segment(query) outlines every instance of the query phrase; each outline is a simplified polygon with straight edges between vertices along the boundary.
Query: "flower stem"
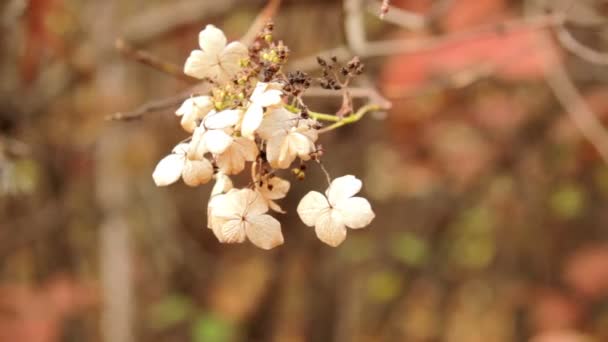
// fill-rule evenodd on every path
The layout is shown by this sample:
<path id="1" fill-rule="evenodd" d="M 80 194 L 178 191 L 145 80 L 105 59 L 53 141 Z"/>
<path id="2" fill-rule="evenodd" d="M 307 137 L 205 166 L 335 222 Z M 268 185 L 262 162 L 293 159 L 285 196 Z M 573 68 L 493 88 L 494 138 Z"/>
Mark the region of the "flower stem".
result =
<path id="1" fill-rule="evenodd" d="M 318 120 L 333 122 L 337 122 L 341 120 L 340 118 L 335 115 L 317 112 L 311 111 L 309 109 L 308 114 L 311 118 Z M 295 106 L 291 105 L 284 105 L 284 107 L 293 113 L 297 113 L 300 111 Z"/>
<path id="2" fill-rule="evenodd" d="M 341 119 L 340 118 L 334 123 L 328 126 L 323 128 L 318 131 L 320 133 L 325 133 L 348 124 L 350 124 L 358 121 L 369 112 L 376 111 L 382 109 L 381 105 L 373 104 L 368 104 L 358 109 L 357 112 L 352 115 L 345 117 Z"/>

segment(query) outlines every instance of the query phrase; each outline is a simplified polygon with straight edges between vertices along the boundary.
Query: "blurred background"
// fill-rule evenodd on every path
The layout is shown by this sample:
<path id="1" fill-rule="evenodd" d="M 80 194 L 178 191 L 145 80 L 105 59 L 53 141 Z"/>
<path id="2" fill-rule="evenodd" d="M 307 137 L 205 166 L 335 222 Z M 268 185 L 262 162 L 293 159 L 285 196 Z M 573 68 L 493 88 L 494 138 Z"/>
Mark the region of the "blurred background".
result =
<path id="1" fill-rule="evenodd" d="M 410 341 L 498 342 L 507 341 L 563 342 L 608 341 L 608 134 L 608 5 L 603 0 L 393 0 L 384 21 L 379 20 L 381 1 L 346 0 L 340 1 L 174 0 L 3 0 L 0 4 L 0 298 L 0 341 Z M 324 174 L 313 166 L 302 183 L 293 179 L 291 194 L 280 203 L 289 213 L 280 217 L 286 244 L 269 252 L 249 245 L 221 245 L 206 227 L 206 205 L 211 185 L 193 189 L 180 184 L 156 189 L 150 176 L 155 165 L 184 135 L 173 113 L 179 103 L 171 99 L 192 89 L 189 81 L 157 70 L 114 48 L 116 38 L 180 68 L 191 50 L 197 48 L 197 33 L 209 22 L 223 29 L 231 40 L 244 36 L 258 17 L 275 21 L 275 36 L 291 47 L 290 67 L 319 76 L 313 57 L 337 55 L 343 62 L 358 54 L 368 67 L 356 86 L 373 101 L 381 94 L 393 103 L 393 108 L 321 137 L 325 164 L 332 176 L 353 174 L 364 180 L 363 192 L 378 215 L 368 229 L 353 231 L 338 249 L 323 245 L 297 217 L 295 206 L 306 191 L 325 189 Z M 341 97 L 313 90 L 306 103 L 315 111 L 338 111 Z M 142 115 L 137 121 L 108 121 L 106 115 L 135 110 Z"/>

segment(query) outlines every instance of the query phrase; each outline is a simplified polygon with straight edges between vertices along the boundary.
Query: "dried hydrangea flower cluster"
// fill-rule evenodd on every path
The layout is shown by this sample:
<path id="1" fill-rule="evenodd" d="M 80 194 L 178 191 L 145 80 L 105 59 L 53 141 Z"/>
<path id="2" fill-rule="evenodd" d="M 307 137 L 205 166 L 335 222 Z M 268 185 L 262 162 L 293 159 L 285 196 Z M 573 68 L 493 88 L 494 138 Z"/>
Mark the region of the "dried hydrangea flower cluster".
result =
<path id="1" fill-rule="evenodd" d="M 181 118 L 181 125 L 191 136 L 173 148 L 172 153 L 162 159 L 152 174 L 157 186 L 165 186 L 182 179 L 186 185 L 195 187 L 215 180 L 208 206 L 208 226 L 221 243 L 240 243 L 248 240 L 260 248 L 270 249 L 284 242 L 280 224 L 269 212 L 285 213 L 276 201 L 286 197 L 291 183 L 276 174 L 281 170 L 289 170 L 298 159 L 299 165 L 290 171 L 297 178 L 303 178 L 306 161 L 313 160 L 320 163 L 321 149 L 316 143 L 322 126 L 317 119 L 338 122 L 342 117 L 310 112 L 301 97 L 313 80 L 303 72 L 285 74 L 282 70 L 289 52 L 285 44 L 272 40 L 272 25 L 268 24 L 250 48 L 239 42 L 228 43 L 222 31 L 209 24 L 199 35 L 200 50 L 193 51 L 186 61 L 184 72 L 193 77 L 210 82 L 213 86 L 209 94 L 193 96 L 185 101 L 175 113 Z M 325 195 L 314 191 L 309 192 L 301 201 L 296 211 L 306 225 L 314 228 L 320 240 L 332 246 L 338 246 L 346 238 L 346 227 L 355 229 L 367 226 L 375 216 L 368 201 L 361 197 L 353 197 L 362 187 L 361 181 L 349 175 L 333 179 Z M 251 182 L 243 188 L 236 188 L 229 177 L 243 172 L 250 162 Z M 362 66 L 358 60 L 353 60 L 341 72 L 343 76 L 360 73 Z M 323 86 L 328 82 L 325 71 Z"/>

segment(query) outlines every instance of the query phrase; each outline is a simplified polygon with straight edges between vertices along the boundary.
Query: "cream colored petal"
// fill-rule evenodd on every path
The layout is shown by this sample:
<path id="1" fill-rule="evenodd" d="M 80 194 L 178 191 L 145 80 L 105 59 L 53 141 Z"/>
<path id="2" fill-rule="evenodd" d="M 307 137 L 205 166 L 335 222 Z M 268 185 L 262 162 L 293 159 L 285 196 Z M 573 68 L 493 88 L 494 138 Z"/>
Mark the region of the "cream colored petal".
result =
<path id="1" fill-rule="evenodd" d="M 189 186 L 194 187 L 204 184 L 210 181 L 213 175 L 213 167 L 210 162 L 206 158 L 201 160 L 186 160 L 184 168 L 182 172 L 182 178 L 185 184 Z"/>
<path id="2" fill-rule="evenodd" d="M 345 240 L 347 232 L 344 224 L 339 213 L 334 210 L 330 210 L 319 216 L 315 225 L 315 231 L 318 238 L 323 242 L 333 247 L 337 247 L 339 245 Z"/>
<path id="3" fill-rule="evenodd" d="M 225 194 L 218 194 L 211 197 L 208 203 L 207 210 L 207 228 L 215 230 L 219 230 L 221 227 L 228 219 L 221 217 L 217 216 L 214 212 L 214 207 L 222 203 L 222 198 Z"/>
<path id="4" fill-rule="evenodd" d="M 267 203 L 269 207 L 269 209 L 279 213 L 284 214 L 286 213 L 286 211 L 282 209 L 282 207 L 275 202 L 271 200 L 267 200 Z"/>
<path id="5" fill-rule="evenodd" d="M 239 151 L 234 142 L 229 148 L 217 157 L 217 165 L 221 171 L 227 174 L 234 175 L 240 173 L 245 167 L 246 162 L 243 156 Z"/>
<path id="6" fill-rule="evenodd" d="M 265 198 L 271 200 L 275 200 L 284 198 L 288 192 L 290 187 L 290 182 L 286 180 L 279 177 L 273 177 L 264 182 L 264 184 L 260 187 L 260 191 Z"/>
<path id="7" fill-rule="evenodd" d="M 204 133 L 203 138 L 204 144 L 207 150 L 212 153 L 216 154 L 220 154 L 227 150 L 233 142 L 233 138 L 225 132 L 221 130 L 210 130 Z"/>
<path id="8" fill-rule="evenodd" d="M 373 219 L 374 219 L 375 215 L 371 208 L 371 206 L 367 199 L 360 197 L 353 197 L 340 201 L 335 208 L 341 215 L 343 221 L 347 227 L 355 229 L 362 228 L 370 224 Z"/>
<path id="9" fill-rule="evenodd" d="M 288 130 L 296 125 L 298 120 L 298 115 L 290 112 L 283 107 L 269 109 L 264 117 L 262 122 L 259 127 L 257 131 L 259 135 L 262 139 L 268 140 L 275 134 L 280 131 Z"/>
<path id="10" fill-rule="evenodd" d="M 256 85 L 250 97 L 251 102 L 257 102 L 257 99 L 263 95 L 263 94 L 269 86 L 269 83 L 259 81 Z"/>
<path id="11" fill-rule="evenodd" d="M 241 118 L 242 112 L 241 110 L 222 110 L 224 111 L 210 113 L 206 116 L 204 120 L 204 124 L 207 129 L 222 129 L 230 127 L 236 125 Z"/>
<path id="12" fill-rule="evenodd" d="M 266 202 L 263 197 L 256 191 L 249 189 L 242 189 L 241 191 L 244 193 L 246 208 L 243 215 L 247 218 L 263 214 L 268 212 L 268 206 Z"/>
<path id="13" fill-rule="evenodd" d="M 183 156 L 185 156 L 189 148 L 189 144 L 187 143 L 180 143 L 174 147 L 172 151 L 172 153 L 177 154 Z"/>
<path id="14" fill-rule="evenodd" d="M 284 239 L 281 230 L 280 222 L 270 215 L 258 215 L 247 218 L 247 223 L 245 226 L 246 235 L 251 242 L 260 248 L 268 250 L 284 243 Z"/>
<path id="15" fill-rule="evenodd" d="M 188 159 L 193 160 L 201 160 L 204 158 L 204 154 L 208 152 L 206 147 L 204 143 L 204 136 L 206 132 L 205 128 L 200 126 L 193 131 L 192 139 L 190 143 L 187 151 L 187 155 Z"/>
<path id="16" fill-rule="evenodd" d="M 233 143 L 230 146 L 225 152 L 217 156 L 217 163 L 220 170 L 227 174 L 239 174 L 245 167 L 246 161 L 254 161 L 259 153 L 255 142 L 243 137 L 239 137 L 234 139 Z"/>
<path id="17" fill-rule="evenodd" d="M 289 144 L 291 148 L 299 157 L 304 158 L 309 158 L 310 153 L 314 152 L 314 144 L 310 141 L 308 137 L 298 132 L 293 132 L 288 135 Z"/>
<path id="18" fill-rule="evenodd" d="M 279 168 L 278 162 L 281 150 L 281 147 L 285 138 L 285 134 L 281 134 L 280 132 L 267 141 L 266 149 L 266 153 L 267 159 L 273 168 Z"/>
<path id="19" fill-rule="evenodd" d="M 219 218 L 229 219 L 233 220 L 237 220 L 242 218 L 247 205 L 246 198 L 245 194 L 241 190 L 237 189 L 233 189 L 224 195 L 214 197 L 212 202 L 213 215 Z"/>
<path id="20" fill-rule="evenodd" d="M 320 215 L 329 211 L 329 204 L 325 196 L 318 192 L 314 191 L 310 191 L 302 198 L 298 205 L 297 210 L 298 214 L 300 218 L 304 223 L 306 225 L 310 227 L 314 226 L 316 222 Z"/>
<path id="21" fill-rule="evenodd" d="M 199 33 L 199 44 L 202 50 L 213 55 L 218 56 L 226 46 L 227 41 L 226 37 L 222 31 L 213 25 L 207 25 L 206 28 Z"/>
<path id="22" fill-rule="evenodd" d="M 279 153 L 278 159 L 277 163 L 279 167 L 284 169 L 289 167 L 293 162 L 298 155 L 298 154 L 293 143 L 292 135 L 287 135 L 284 140 L 280 148 Z"/>
<path id="23" fill-rule="evenodd" d="M 239 42 L 230 42 L 222 52 L 220 58 L 220 62 L 223 70 L 232 77 L 241 69 L 241 61 L 248 58 L 248 51 L 247 47 L 243 44 Z"/>
<path id="24" fill-rule="evenodd" d="M 204 52 L 200 50 L 194 50 L 188 57 L 184 66 L 184 72 L 185 74 L 195 78 L 201 79 L 212 76 L 211 70 L 217 73 L 215 70 L 219 69 L 217 57 L 208 53 Z"/>
<path id="25" fill-rule="evenodd" d="M 331 182 L 330 187 L 328 188 L 326 193 L 330 203 L 335 207 L 340 201 L 345 200 L 353 196 L 360 191 L 362 186 L 362 182 L 354 176 L 350 175 L 346 175 L 335 179 Z"/>
<path id="26" fill-rule="evenodd" d="M 222 194 L 227 192 L 233 188 L 233 184 L 231 180 L 226 174 L 222 172 L 218 172 L 215 176 L 216 181 L 212 189 L 211 194 L 212 197 L 217 195 Z"/>
<path id="27" fill-rule="evenodd" d="M 254 138 L 254 134 L 260 125 L 263 119 L 263 108 L 255 103 L 252 103 L 247 110 L 243 118 L 241 126 L 241 132 L 242 136 L 252 139 Z"/>
<path id="28" fill-rule="evenodd" d="M 267 107 L 269 106 L 276 105 L 282 102 L 282 91 L 273 89 L 266 91 L 257 98 L 255 100 L 256 104 L 257 104 L 263 107 Z"/>
<path id="29" fill-rule="evenodd" d="M 184 164 L 184 156 L 175 154 L 170 154 L 159 161 L 152 175 L 154 181 L 157 186 L 166 186 L 171 184 L 175 182 L 180 178 Z"/>
<path id="30" fill-rule="evenodd" d="M 245 241 L 247 235 L 245 230 L 246 222 L 239 220 L 229 220 L 224 223 L 219 230 L 216 235 L 219 241 L 223 243 L 241 243 Z"/>

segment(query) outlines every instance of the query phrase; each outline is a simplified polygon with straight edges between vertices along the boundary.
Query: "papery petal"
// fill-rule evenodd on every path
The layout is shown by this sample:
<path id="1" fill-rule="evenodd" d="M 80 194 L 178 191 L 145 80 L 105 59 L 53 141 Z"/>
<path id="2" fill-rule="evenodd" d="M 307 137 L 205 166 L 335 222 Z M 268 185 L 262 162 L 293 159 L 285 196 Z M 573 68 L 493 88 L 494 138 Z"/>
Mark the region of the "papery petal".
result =
<path id="1" fill-rule="evenodd" d="M 271 200 L 267 200 L 267 203 L 269 207 L 269 209 L 279 213 L 284 214 L 287 212 L 283 210 L 282 207 L 275 202 Z"/>
<path id="2" fill-rule="evenodd" d="M 294 148 L 294 146 L 292 142 L 291 135 L 288 134 L 285 138 L 280 148 L 277 163 L 278 167 L 283 169 L 288 168 L 295 159 L 298 154 Z"/>
<path id="3" fill-rule="evenodd" d="M 268 206 L 266 202 L 263 197 L 256 191 L 249 189 L 240 190 L 244 193 L 245 201 L 245 206 L 246 208 L 243 215 L 248 219 L 251 217 L 263 214 L 268 211 Z"/>
<path id="4" fill-rule="evenodd" d="M 279 221 L 269 215 L 258 215 L 258 216 L 247 217 L 247 223 L 245 226 L 246 235 L 251 242 L 260 248 L 268 250 L 284 243 L 284 241 Z"/>
<path id="5" fill-rule="evenodd" d="M 349 198 L 353 196 L 360 191 L 362 186 L 362 182 L 354 176 L 350 175 L 346 175 L 335 179 L 332 181 L 326 193 L 330 203 L 335 207 L 341 201 Z"/>
<path id="6" fill-rule="evenodd" d="M 201 160 L 186 160 L 184 168 L 182 172 L 182 178 L 185 184 L 189 186 L 195 187 L 199 185 L 204 184 L 210 181 L 213 175 L 213 167 L 210 162 L 206 158 Z"/>
<path id="7" fill-rule="evenodd" d="M 298 132 L 293 132 L 288 135 L 288 143 L 290 144 L 290 148 L 300 157 L 306 160 L 310 157 L 309 155 L 314 151 L 315 147 L 308 137 Z"/>
<path id="8" fill-rule="evenodd" d="M 241 134 L 245 137 L 250 138 L 254 138 L 254 133 L 260 125 L 263 119 L 263 108 L 260 106 L 255 104 L 251 104 L 247 110 L 243 118 L 243 121 L 241 125 Z"/>
<path id="9" fill-rule="evenodd" d="M 347 233 L 346 228 L 339 213 L 334 210 L 329 210 L 319 216 L 315 225 L 315 231 L 318 238 L 323 242 L 333 247 L 336 247 L 344 241 Z"/>
<path id="10" fill-rule="evenodd" d="M 227 41 L 226 37 L 222 31 L 213 25 L 209 24 L 204 30 L 199 33 L 199 44 L 202 50 L 206 52 L 215 55 L 217 59 L 217 57 L 222 51 L 225 48 Z"/>
<path id="11" fill-rule="evenodd" d="M 188 57 L 184 66 L 184 72 L 185 74 L 198 79 L 202 79 L 207 77 L 211 77 L 215 74 L 217 74 L 217 71 L 211 72 L 215 70 L 219 69 L 219 62 L 216 56 L 199 50 L 194 50 Z"/>
<path id="12" fill-rule="evenodd" d="M 205 117 L 204 124 L 207 129 L 222 129 L 227 128 L 236 124 L 240 120 L 242 112 L 241 110 L 222 110 L 224 111 L 210 113 Z"/>
<path id="13" fill-rule="evenodd" d="M 282 96 L 283 94 L 281 90 L 272 89 L 266 91 L 260 96 L 255 99 L 256 104 L 257 104 L 263 107 L 266 107 L 279 104 L 282 100 Z"/>
<path id="14" fill-rule="evenodd" d="M 279 132 L 272 137 L 272 138 L 267 141 L 266 147 L 266 151 L 267 159 L 273 168 L 286 168 L 284 167 L 279 167 L 279 157 L 281 152 L 281 148 L 285 139 L 286 135 L 283 133 Z"/>
<path id="15" fill-rule="evenodd" d="M 289 190 L 290 186 L 290 182 L 286 180 L 279 177 L 274 177 L 267 180 L 260 188 L 262 195 L 267 199 L 272 200 L 281 199 L 285 197 Z"/>
<path id="16" fill-rule="evenodd" d="M 220 154 L 227 150 L 233 142 L 233 138 L 225 132 L 221 130 L 210 130 L 206 131 L 203 137 L 204 144 L 207 150 L 212 153 L 216 154 Z"/>
<path id="17" fill-rule="evenodd" d="M 239 220 L 227 220 L 221 227 L 216 234 L 220 242 L 225 243 L 241 243 L 245 241 L 246 237 L 246 229 L 245 231 L 246 222 Z"/>
<path id="18" fill-rule="evenodd" d="M 375 215 L 371 208 L 371 206 L 367 199 L 360 197 L 353 197 L 340 201 L 335 208 L 335 210 L 339 211 L 346 226 L 353 229 L 362 228 L 370 224 L 373 219 L 374 219 Z"/>
<path id="19" fill-rule="evenodd" d="M 298 121 L 298 115 L 290 112 L 283 107 L 268 110 L 261 123 L 257 131 L 262 139 L 268 140 L 275 134 L 280 131 L 288 130 L 296 125 Z"/>
<path id="20" fill-rule="evenodd" d="M 231 77 L 235 75 L 241 68 L 240 62 L 248 57 L 248 49 L 243 43 L 239 42 L 230 42 L 222 52 L 220 58 L 222 69 Z"/>
<path id="21" fill-rule="evenodd" d="M 213 197 L 217 195 L 222 194 L 227 192 L 233 188 L 233 184 L 231 180 L 226 174 L 222 172 L 218 172 L 215 176 L 216 181 L 213 187 L 211 192 L 211 196 Z"/>
<path id="22" fill-rule="evenodd" d="M 299 216 L 304 223 L 306 225 L 311 227 L 315 225 L 316 222 L 320 215 L 330 210 L 329 204 L 325 196 L 318 192 L 314 191 L 310 191 L 302 198 L 298 205 L 297 210 Z"/>
<path id="23" fill-rule="evenodd" d="M 241 191 L 243 190 L 233 189 L 228 191 L 226 194 L 213 197 L 210 207 L 211 207 L 213 216 L 220 218 L 232 220 L 240 220 L 243 216 L 247 203 L 245 194 Z"/>
<path id="24" fill-rule="evenodd" d="M 180 178 L 184 165 L 185 159 L 183 155 L 174 154 L 170 154 L 160 160 L 155 169 L 152 175 L 154 181 L 157 186 L 166 186 L 171 184 L 175 182 Z"/>
<path id="25" fill-rule="evenodd" d="M 173 154 L 177 154 L 183 156 L 185 156 L 189 148 L 189 144 L 187 143 L 180 143 L 174 147 L 172 151 Z"/>
<path id="26" fill-rule="evenodd" d="M 199 126 L 193 131 L 192 139 L 190 143 L 187 151 L 187 155 L 188 159 L 193 160 L 201 160 L 204 158 L 204 154 L 208 152 L 204 142 L 204 138 L 206 131 L 203 127 Z"/>
<path id="27" fill-rule="evenodd" d="M 246 161 L 253 161 L 257 156 L 259 151 L 255 142 L 246 138 L 240 137 L 235 139 L 228 149 L 217 157 L 217 164 L 221 171 L 227 174 L 238 174 L 244 169 Z"/>

